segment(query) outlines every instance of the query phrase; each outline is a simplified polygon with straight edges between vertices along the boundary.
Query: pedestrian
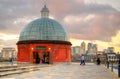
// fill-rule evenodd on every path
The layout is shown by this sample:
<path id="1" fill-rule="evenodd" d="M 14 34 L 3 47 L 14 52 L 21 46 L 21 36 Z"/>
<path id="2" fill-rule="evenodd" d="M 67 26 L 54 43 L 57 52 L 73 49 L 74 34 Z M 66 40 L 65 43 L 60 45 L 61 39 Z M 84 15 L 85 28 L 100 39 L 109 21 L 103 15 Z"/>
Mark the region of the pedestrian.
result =
<path id="1" fill-rule="evenodd" d="M 38 56 L 36 59 L 36 64 L 39 64 L 40 62 L 40 58 Z"/>
<path id="2" fill-rule="evenodd" d="M 82 54 L 80 58 L 80 65 L 85 65 L 85 58 L 83 54 Z"/>
<path id="3" fill-rule="evenodd" d="M 99 57 L 97 59 L 97 65 L 100 65 L 101 61 Z"/>
<path id="4" fill-rule="evenodd" d="M 36 53 L 36 64 L 39 64 L 40 62 L 40 58 L 38 53 Z"/>
<path id="5" fill-rule="evenodd" d="M 80 57 L 80 64 L 81 66 L 83 62 L 82 61 L 82 54 Z"/>

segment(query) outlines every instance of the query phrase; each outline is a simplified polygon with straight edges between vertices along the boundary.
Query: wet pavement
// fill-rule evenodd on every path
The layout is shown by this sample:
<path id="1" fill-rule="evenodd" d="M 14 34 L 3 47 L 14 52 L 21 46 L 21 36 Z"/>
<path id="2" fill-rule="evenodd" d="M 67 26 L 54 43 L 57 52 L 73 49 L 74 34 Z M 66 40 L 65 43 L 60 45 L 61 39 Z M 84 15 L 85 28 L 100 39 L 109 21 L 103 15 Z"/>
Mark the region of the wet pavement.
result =
<path id="1" fill-rule="evenodd" d="M 26 73 L 18 74 L 11 75 L 7 76 L 0 77 L 0 79 L 118 79 L 117 76 L 112 73 L 107 69 L 103 66 L 101 65 L 99 66 L 92 63 L 88 63 L 84 66 L 79 65 L 79 63 L 76 63 L 64 64 L 63 63 L 61 64 L 48 65 L 48 67 L 42 68 L 41 68 L 37 71 L 30 71 Z"/>

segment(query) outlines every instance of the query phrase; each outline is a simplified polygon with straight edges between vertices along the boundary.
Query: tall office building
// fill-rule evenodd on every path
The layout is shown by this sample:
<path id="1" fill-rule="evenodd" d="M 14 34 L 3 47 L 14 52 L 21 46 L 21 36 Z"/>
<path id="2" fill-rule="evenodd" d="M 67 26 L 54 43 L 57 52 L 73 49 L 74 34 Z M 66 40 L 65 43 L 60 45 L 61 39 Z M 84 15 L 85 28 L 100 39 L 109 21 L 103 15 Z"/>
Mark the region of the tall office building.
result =
<path id="1" fill-rule="evenodd" d="M 88 46 L 86 54 L 96 54 L 97 52 L 97 44 L 88 43 L 88 44 L 87 48 Z"/>
<path id="2" fill-rule="evenodd" d="M 97 52 L 97 44 L 93 44 L 92 48 L 93 50 L 93 52 L 91 53 L 96 54 Z"/>
<path id="3" fill-rule="evenodd" d="M 86 54 L 90 54 L 92 47 L 92 43 L 88 43 L 87 47 L 87 51 Z"/>
<path id="4" fill-rule="evenodd" d="M 72 48 L 72 53 L 73 55 L 77 54 L 80 55 L 80 46 L 75 46 L 73 47 Z"/>
<path id="5" fill-rule="evenodd" d="M 86 52 L 86 46 L 84 40 L 81 44 L 81 50 L 80 48 L 81 52 L 81 53 L 85 54 Z"/>

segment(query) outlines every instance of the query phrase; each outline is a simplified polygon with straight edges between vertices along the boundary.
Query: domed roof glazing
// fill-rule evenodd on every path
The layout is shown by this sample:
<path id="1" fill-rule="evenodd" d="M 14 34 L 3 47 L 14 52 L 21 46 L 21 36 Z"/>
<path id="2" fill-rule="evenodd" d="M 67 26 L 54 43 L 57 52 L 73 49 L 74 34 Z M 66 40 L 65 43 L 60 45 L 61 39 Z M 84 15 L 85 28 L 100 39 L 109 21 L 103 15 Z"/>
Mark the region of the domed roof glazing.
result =
<path id="1" fill-rule="evenodd" d="M 19 41 L 32 40 L 55 40 L 68 41 L 68 38 L 67 33 L 63 27 L 56 21 L 48 18 L 40 18 L 42 19 L 38 19 L 31 22 L 27 25 L 21 33 L 19 39 Z"/>

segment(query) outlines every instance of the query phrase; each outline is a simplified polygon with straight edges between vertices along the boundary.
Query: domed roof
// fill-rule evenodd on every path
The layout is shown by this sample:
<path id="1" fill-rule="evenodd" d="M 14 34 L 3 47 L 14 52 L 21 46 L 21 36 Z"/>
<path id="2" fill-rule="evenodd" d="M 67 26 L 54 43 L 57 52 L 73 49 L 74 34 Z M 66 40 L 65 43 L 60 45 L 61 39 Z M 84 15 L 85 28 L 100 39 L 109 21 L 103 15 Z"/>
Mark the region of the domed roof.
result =
<path id="1" fill-rule="evenodd" d="M 19 40 L 19 41 L 32 40 L 55 40 L 68 41 L 68 38 L 67 33 L 64 28 L 63 28 L 61 24 L 60 25 L 57 21 L 47 18 L 40 18 L 42 19 L 37 19 L 29 23 L 23 30 L 20 35 Z"/>

